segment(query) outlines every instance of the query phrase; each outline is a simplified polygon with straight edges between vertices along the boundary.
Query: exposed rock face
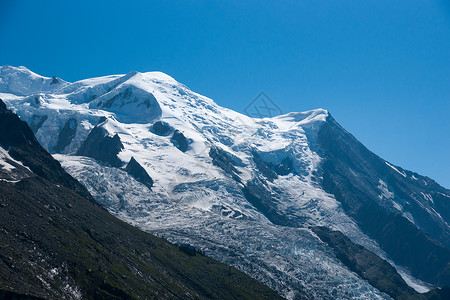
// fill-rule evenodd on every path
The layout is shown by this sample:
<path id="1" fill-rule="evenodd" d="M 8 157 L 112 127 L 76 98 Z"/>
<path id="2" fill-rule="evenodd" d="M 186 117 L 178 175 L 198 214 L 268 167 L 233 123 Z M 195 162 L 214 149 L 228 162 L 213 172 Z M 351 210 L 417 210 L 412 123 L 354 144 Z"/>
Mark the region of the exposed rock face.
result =
<path id="1" fill-rule="evenodd" d="M 53 76 L 51 81 L 50 85 L 59 84 L 60 83 L 57 77 L 55 76 Z"/>
<path id="2" fill-rule="evenodd" d="M 162 136 L 167 136 L 173 133 L 173 129 L 170 125 L 165 122 L 161 121 L 156 121 L 152 126 L 151 131 L 156 134 Z"/>
<path id="3" fill-rule="evenodd" d="M 183 133 L 177 130 L 175 130 L 171 139 L 171 141 L 180 151 L 185 152 L 188 150 L 189 142 L 187 138 L 185 137 Z"/>
<path id="4" fill-rule="evenodd" d="M 384 292 L 395 299 L 403 298 L 408 299 L 417 294 L 414 289 L 408 286 L 406 283 L 393 267 L 387 262 L 363 247 L 355 244 L 351 241 L 339 231 L 332 231 L 325 227 L 314 227 L 313 231 L 334 250 L 338 258 L 353 271 L 366 280 L 373 286 Z"/>
<path id="5" fill-rule="evenodd" d="M 34 133 L 36 133 L 41 127 L 47 119 L 49 117 L 46 115 L 34 115 L 33 114 L 31 123 L 29 125 L 33 132 Z"/>
<path id="6" fill-rule="evenodd" d="M 65 148 L 65 147 L 69 145 L 73 139 L 75 137 L 78 124 L 76 119 L 72 118 L 70 118 L 66 123 L 62 130 L 61 130 L 59 134 L 57 143 L 54 147 L 55 152 L 62 152 Z"/>
<path id="7" fill-rule="evenodd" d="M 217 147 L 211 147 L 209 154 L 210 157 L 212 158 L 213 164 L 219 167 L 225 171 L 227 173 L 233 177 L 236 181 L 240 182 L 241 180 L 239 177 L 240 171 L 236 169 L 232 158 L 231 155 L 222 149 Z"/>
<path id="8" fill-rule="evenodd" d="M 281 163 L 277 165 L 273 165 L 273 169 L 278 175 L 282 176 L 287 175 L 293 171 L 293 164 L 292 160 L 288 157 L 286 157 Z"/>
<path id="9" fill-rule="evenodd" d="M 125 170 L 132 176 L 137 180 L 146 186 L 151 190 L 151 188 L 153 185 L 153 180 L 148 174 L 144 168 L 132 157 L 126 167 Z"/>
<path id="10" fill-rule="evenodd" d="M 274 203 L 274 198 L 271 193 L 268 189 L 266 185 L 260 180 L 255 179 L 248 182 L 243 189 L 244 196 L 248 201 L 260 211 L 273 223 L 277 225 L 286 226 L 295 226 L 295 222 L 293 222 L 287 217 L 281 214 L 277 210 L 276 203 Z"/>
<path id="11" fill-rule="evenodd" d="M 448 247 L 450 243 L 450 228 L 438 219 L 432 219 L 431 214 L 424 214 L 426 210 L 417 208 L 424 205 L 424 201 L 418 202 L 417 197 L 422 193 L 431 195 L 435 202 L 435 209 L 440 211 L 441 216 L 445 218 L 449 215 L 448 206 L 449 201 L 439 194 L 440 190 L 443 194 L 448 192 L 433 181 L 420 175 L 391 166 L 379 157 L 371 152 L 340 126 L 330 115 L 326 123 L 322 126 L 318 134 L 319 151 L 325 159 L 322 168 L 324 189 L 335 196 L 349 215 L 353 217 L 367 234 L 376 240 L 380 245 L 397 263 L 409 267 L 413 275 L 420 279 L 440 285 L 450 285 L 450 251 Z M 392 189 L 397 196 L 390 199 L 385 199 L 379 196 L 380 192 L 377 188 L 381 179 Z M 413 213 L 415 225 L 398 211 L 393 205 L 393 201 L 397 203 L 397 207 L 406 208 Z M 446 242 L 446 248 L 435 239 Z M 425 233 L 417 228 L 418 225 Z M 450 220 L 446 219 L 448 225 Z"/>
<path id="12" fill-rule="evenodd" d="M 269 164 L 262 160 L 256 151 L 252 152 L 254 162 L 256 167 L 259 171 L 265 178 L 271 182 L 276 179 L 278 178 L 278 174 L 274 171 L 272 169 Z"/>
<path id="13" fill-rule="evenodd" d="M 284 158 L 279 164 L 276 164 L 265 162 L 256 151 L 252 152 L 254 162 L 256 167 L 261 173 L 265 178 L 271 182 L 279 177 L 277 175 L 283 176 L 287 175 L 293 171 L 293 160 L 289 157 Z"/>
<path id="14" fill-rule="evenodd" d="M 439 300 L 450 299 L 450 288 L 448 287 L 433 289 L 426 293 L 419 293 L 410 287 L 389 263 L 375 254 L 361 246 L 355 244 L 348 238 L 340 232 L 331 230 L 325 227 L 318 226 L 311 229 L 325 242 L 334 250 L 338 259 L 342 261 L 347 267 L 369 282 L 373 286 L 385 293 L 394 299 L 399 300 L 430 300 L 428 299 Z"/>
<path id="15" fill-rule="evenodd" d="M 197 250 L 192 246 L 188 244 L 180 244 L 179 247 L 180 251 L 181 251 L 189 255 L 190 256 L 195 256 L 197 254 Z"/>
<path id="16" fill-rule="evenodd" d="M 90 157 L 115 167 L 121 167 L 123 163 L 118 157 L 117 154 L 124 148 L 119 136 L 116 134 L 112 137 L 109 136 L 107 131 L 103 128 L 99 126 L 93 128 L 86 139 L 83 143 L 79 150 L 77 151 L 77 155 L 81 155 Z"/>

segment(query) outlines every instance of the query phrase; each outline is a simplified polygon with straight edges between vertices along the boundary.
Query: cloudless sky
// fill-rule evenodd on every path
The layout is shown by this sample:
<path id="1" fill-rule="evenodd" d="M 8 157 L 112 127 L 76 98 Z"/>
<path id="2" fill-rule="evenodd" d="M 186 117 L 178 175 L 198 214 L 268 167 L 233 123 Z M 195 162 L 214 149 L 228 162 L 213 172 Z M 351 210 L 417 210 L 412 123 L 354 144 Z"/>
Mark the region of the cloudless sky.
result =
<path id="1" fill-rule="evenodd" d="M 430 177 L 450 189 L 450 0 L 406 0 L 388 1 L 376 0 L 352 1 L 296 0 L 270 1 L 162 0 L 92 1 L 0 0 L 0 65 L 23 65 L 43 76 L 58 76 L 70 82 L 96 76 L 127 73 L 132 70 L 165 72 L 195 91 L 213 99 L 220 105 L 242 112 L 259 92 L 264 91 L 284 112 L 308 110 L 321 107 L 329 110 L 338 122 L 374 152 L 394 164 Z"/>

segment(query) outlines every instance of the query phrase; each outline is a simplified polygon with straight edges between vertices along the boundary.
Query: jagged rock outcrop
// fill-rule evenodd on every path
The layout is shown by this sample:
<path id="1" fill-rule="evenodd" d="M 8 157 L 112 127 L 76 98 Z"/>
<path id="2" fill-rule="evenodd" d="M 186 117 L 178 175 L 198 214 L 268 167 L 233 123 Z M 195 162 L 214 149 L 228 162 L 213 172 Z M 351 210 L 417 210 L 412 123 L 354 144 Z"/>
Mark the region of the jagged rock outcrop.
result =
<path id="1" fill-rule="evenodd" d="M 232 176 L 232 178 L 241 183 L 241 179 L 239 177 L 240 171 L 235 168 L 234 164 L 233 159 L 231 155 L 222 149 L 212 146 L 209 152 L 209 155 L 212 159 L 213 164 L 219 167 L 225 171 L 227 173 Z"/>
<path id="2" fill-rule="evenodd" d="M 154 133 L 161 136 L 167 136 L 173 133 L 173 129 L 170 125 L 165 122 L 161 121 L 157 121 L 152 125 L 151 130 Z"/>
<path id="3" fill-rule="evenodd" d="M 153 186 L 153 180 L 148 174 L 146 170 L 132 157 L 126 167 L 125 170 L 138 181 L 147 186 L 151 191 L 151 187 Z"/>
<path id="4" fill-rule="evenodd" d="M 171 141 L 175 147 L 177 147 L 180 151 L 185 152 L 188 150 L 189 142 L 188 140 L 182 132 L 178 130 L 175 130 L 172 136 Z"/>
<path id="5" fill-rule="evenodd" d="M 95 126 L 91 131 L 77 152 L 77 155 L 81 155 L 90 157 L 102 162 L 110 165 L 116 167 L 121 167 L 123 163 L 118 157 L 117 154 L 124 148 L 122 143 L 118 134 L 115 134 L 113 137 L 109 136 L 107 131 L 103 128 L 99 126 Z"/>
<path id="6" fill-rule="evenodd" d="M 62 129 L 59 134 L 57 143 L 54 147 L 54 149 L 57 153 L 62 152 L 65 148 L 65 147 L 69 145 L 73 139 L 75 137 L 78 124 L 76 119 L 72 118 L 70 118 L 66 123 Z"/>
<path id="7" fill-rule="evenodd" d="M 59 84 L 60 83 L 57 77 L 56 76 L 52 76 L 52 78 L 50 84 L 50 85 Z"/>
<path id="8" fill-rule="evenodd" d="M 36 133 L 41 127 L 48 118 L 48 116 L 46 115 L 34 115 L 33 114 L 32 119 L 29 125 L 33 132 L 33 133 L 37 134 Z"/>

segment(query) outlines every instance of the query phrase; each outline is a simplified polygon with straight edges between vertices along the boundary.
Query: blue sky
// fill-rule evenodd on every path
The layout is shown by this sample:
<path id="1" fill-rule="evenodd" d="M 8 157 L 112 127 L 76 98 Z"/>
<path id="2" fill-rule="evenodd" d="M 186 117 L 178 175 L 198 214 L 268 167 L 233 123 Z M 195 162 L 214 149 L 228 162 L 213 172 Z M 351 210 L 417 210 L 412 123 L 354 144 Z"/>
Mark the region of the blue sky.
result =
<path id="1" fill-rule="evenodd" d="M 0 0 L 0 64 L 23 65 L 40 74 L 48 76 L 55 75 L 69 81 L 116 73 L 126 73 L 132 70 L 165 72 L 195 91 L 212 98 L 221 105 L 241 112 L 263 90 L 284 112 L 308 110 L 321 107 L 329 110 L 336 119 L 371 150 L 392 163 L 430 177 L 450 189 L 450 0 L 437 0 L 291 1 L 190 1 L 182 0 L 160 1 L 139 0 L 117 1 L 66 1 Z"/>

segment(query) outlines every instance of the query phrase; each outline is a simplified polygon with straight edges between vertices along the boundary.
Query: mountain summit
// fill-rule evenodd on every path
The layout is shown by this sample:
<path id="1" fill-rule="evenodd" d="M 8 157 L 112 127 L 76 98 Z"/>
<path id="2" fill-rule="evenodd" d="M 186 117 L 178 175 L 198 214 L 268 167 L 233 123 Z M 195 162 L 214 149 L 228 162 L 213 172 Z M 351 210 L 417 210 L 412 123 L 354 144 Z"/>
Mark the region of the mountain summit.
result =
<path id="1" fill-rule="evenodd" d="M 69 173 L 85 185 L 94 198 L 122 220 L 175 242 L 193 245 L 208 255 L 242 270 L 290 299 L 303 297 L 327 299 L 358 297 L 375 299 L 411 297 L 432 288 L 450 285 L 450 191 L 428 178 L 393 165 L 372 153 L 337 123 L 328 111 L 321 109 L 260 119 L 252 118 L 219 106 L 210 99 L 193 92 L 169 76 L 158 72 L 138 73 L 100 77 L 69 83 L 62 80 L 48 89 L 46 85 L 25 89 L 20 81 L 28 82 L 32 72 L 19 68 L 7 67 L 7 72 L 1 77 L 0 97 L 5 99 L 8 106 L 30 125 L 40 143 L 56 158 Z"/>

